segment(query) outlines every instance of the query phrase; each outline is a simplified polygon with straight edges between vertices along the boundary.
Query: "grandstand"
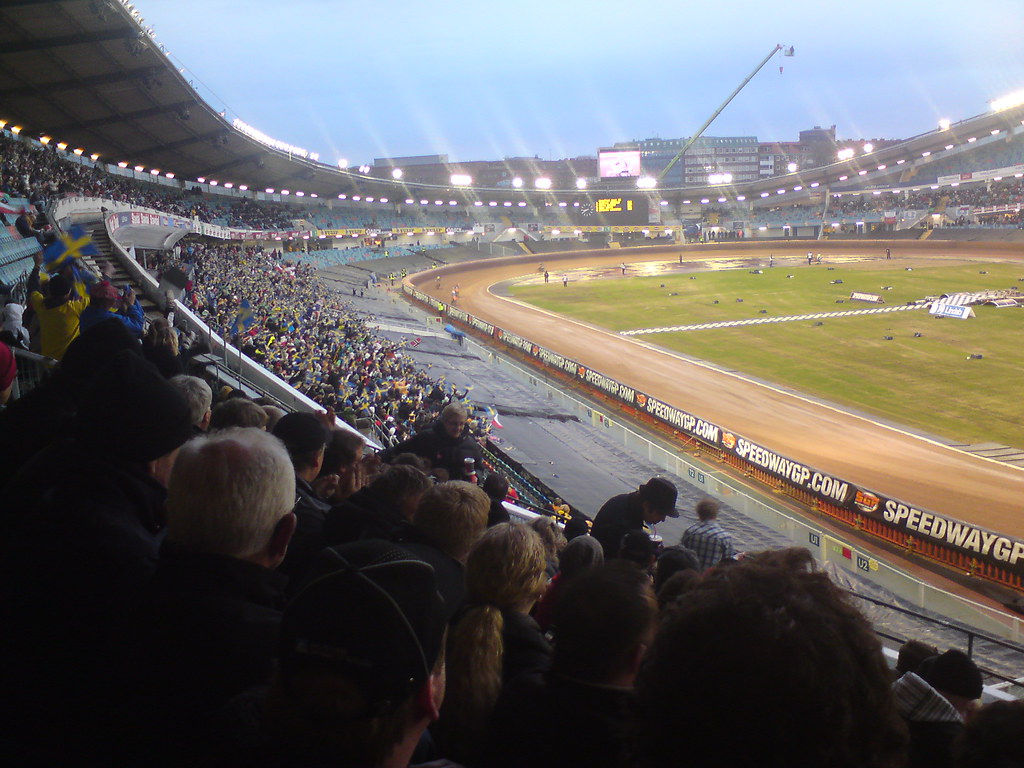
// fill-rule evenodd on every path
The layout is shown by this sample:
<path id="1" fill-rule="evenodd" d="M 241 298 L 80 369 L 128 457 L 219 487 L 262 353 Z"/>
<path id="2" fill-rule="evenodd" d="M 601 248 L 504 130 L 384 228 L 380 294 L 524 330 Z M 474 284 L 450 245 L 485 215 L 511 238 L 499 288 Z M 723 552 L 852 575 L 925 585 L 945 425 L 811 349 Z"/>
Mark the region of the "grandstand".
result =
<path id="1" fill-rule="evenodd" d="M 516 496 L 495 501 L 518 524 L 551 517 L 568 531 L 595 516 L 606 500 L 662 474 L 678 489 L 681 518 L 657 522 L 656 533 L 670 546 L 695 519 L 692 511 L 706 495 L 722 499 L 724 522 L 745 551 L 803 546 L 869 618 L 894 665 L 896 647 L 912 637 L 970 650 L 985 678 L 984 701 L 1022 699 L 1024 575 L 1024 543 L 1015 533 L 943 518 L 992 538 L 977 557 L 886 524 L 880 510 L 898 509 L 938 519 L 914 498 L 871 496 L 871 480 L 848 481 L 754 443 L 742 456 L 729 429 L 625 378 L 641 361 L 625 348 L 596 362 L 559 351 L 567 328 L 549 315 L 543 336 L 521 321 L 525 310 L 487 307 L 485 293 L 500 281 L 587 269 L 714 258 L 701 249 L 718 247 L 739 261 L 764 254 L 804 255 L 803 238 L 825 253 L 856 247 L 828 239 L 862 238 L 876 253 L 900 236 L 926 238 L 919 253 L 946 234 L 1013 238 L 1022 227 L 1024 106 L 963 120 L 955 130 L 929 133 L 795 176 L 726 186 L 628 191 L 593 180 L 585 189 L 557 190 L 414 185 L 331 167 L 267 145 L 231 126 L 182 79 L 125 3 L 64 3 L 51 22 L 26 14 L 22 67 L 58 100 L 71 88 L 63 122 L 9 73 L 0 82 L 15 95 L 0 114 L 0 279 L 7 299 L 53 310 L 65 271 L 49 268 L 53 241 L 70 251 L 72 227 L 85 226 L 98 253 L 82 255 L 65 296 L 88 295 L 95 281 L 109 280 L 123 297 L 132 286 L 146 312 L 143 344 L 75 333 L 64 362 L 40 356 L 44 312 L 37 308 L 31 349 L 16 349 L 18 396 L 0 416 L 9 497 L 39 512 L 38 520 L 4 519 L 7 576 L 30 582 L 26 597 L 4 601 L 6 625 L 32 627 L 4 649 L 5 683 L 27 686 L 49 661 L 80 688 L 48 720 L 40 715 L 68 683 L 46 679 L 12 721 L 35 763 L 66 753 L 59 737 L 70 733 L 75 750 L 109 739 L 103 758 L 128 765 L 172 740 L 162 724 L 201 702 L 182 722 L 191 729 L 250 684 L 268 683 L 276 649 L 206 701 L 196 697 L 218 669 L 203 657 L 198 687 L 175 692 L 168 670 L 199 650 L 166 639 L 190 634 L 148 615 L 183 601 L 145 603 L 159 590 L 235 559 L 265 570 L 294 567 L 276 537 L 288 544 L 290 510 L 279 510 L 258 551 L 204 549 L 163 520 L 165 485 L 171 487 L 170 513 L 180 513 L 224 478 L 189 483 L 157 466 L 179 450 L 190 460 L 181 400 L 139 370 L 132 353 L 206 380 L 214 409 L 242 399 L 262 414 L 323 414 L 315 427 L 275 430 L 281 441 L 244 450 L 288 449 L 284 493 L 324 519 L 368 489 L 390 499 L 361 463 L 351 494 L 341 494 L 343 470 L 318 478 L 331 439 L 356 440 L 374 449 L 406 449 L 427 434 L 443 441 L 450 404 L 462 404 L 457 461 L 446 468 L 421 452 L 418 466 L 442 480 L 504 475 Z M 439 593 L 449 599 L 447 573 L 465 594 L 465 551 L 458 557 L 412 512 L 386 534 L 433 564 Z M 97 515 L 147 499 L 144 554 L 118 541 L 124 523 L 86 531 L 82 554 L 64 530 L 72 498 Z M 64 35 L 85 27 L 100 46 L 67 69 L 47 59 Z M 609 198 L 636 203 L 646 220 L 593 219 L 590 208 Z M 194 745 L 168 747 L 167 762 L 197 760 L 210 735 L 198 729 Z M 99 113 L 115 76 L 98 74 L 102 65 L 116 68 L 116 120 Z M 66 659 L 52 641 L 66 632 L 83 653 Z M 92 714 L 86 704 L 107 674 L 113 682 Z M 263 606 L 276 636 L 284 600 Z M 232 638 L 248 654 L 266 628 Z M 51 277 L 34 300 L 26 295 L 41 272 Z M 135 739 L 103 719 L 141 726 Z M 301 518 L 291 545 L 296 553 L 309 518 Z M 122 642 L 128 637 L 158 638 L 151 648 Z M 305 573 L 295 570 L 291 597 Z M 168 83 L 153 93 L 152 76 Z"/>

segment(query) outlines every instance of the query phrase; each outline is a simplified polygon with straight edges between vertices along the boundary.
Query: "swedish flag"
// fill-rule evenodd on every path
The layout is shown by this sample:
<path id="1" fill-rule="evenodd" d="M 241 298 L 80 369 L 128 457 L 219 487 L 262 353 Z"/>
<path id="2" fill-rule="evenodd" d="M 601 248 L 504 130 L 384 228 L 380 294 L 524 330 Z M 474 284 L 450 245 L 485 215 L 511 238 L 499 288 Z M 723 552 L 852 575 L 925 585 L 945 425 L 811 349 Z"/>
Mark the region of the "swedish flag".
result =
<path id="1" fill-rule="evenodd" d="M 240 310 L 233 324 L 233 328 L 237 334 L 241 334 L 253 324 L 255 319 L 249 300 L 243 300 L 240 304 Z"/>
<path id="2" fill-rule="evenodd" d="M 47 272 L 56 273 L 82 256 L 96 256 L 100 254 L 88 233 L 82 226 L 74 225 L 65 233 L 60 233 L 57 239 L 45 249 L 43 257 L 43 264 Z"/>

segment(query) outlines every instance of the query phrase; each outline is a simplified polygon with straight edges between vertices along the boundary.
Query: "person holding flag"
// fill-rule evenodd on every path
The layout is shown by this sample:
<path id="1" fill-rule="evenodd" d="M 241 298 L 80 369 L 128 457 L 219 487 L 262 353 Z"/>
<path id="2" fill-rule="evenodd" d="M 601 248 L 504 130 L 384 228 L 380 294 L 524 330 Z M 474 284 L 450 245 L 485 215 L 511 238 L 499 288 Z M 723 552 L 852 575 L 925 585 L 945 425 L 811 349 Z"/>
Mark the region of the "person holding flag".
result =
<path id="1" fill-rule="evenodd" d="M 77 269 L 78 260 L 83 256 L 98 255 L 98 251 L 83 228 L 76 226 L 62 234 L 42 253 L 36 253 L 35 265 L 28 279 L 29 304 L 39 317 L 41 342 L 41 354 L 60 361 L 70 343 L 80 334 L 80 315 L 87 308 L 89 301 L 85 278 L 79 290 L 79 278 L 90 276 L 95 283 L 95 277 L 87 270 Z M 42 266 L 51 274 L 43 293 L 40 272 Z"/>
<path id="2" fill-rule="evenodd" d="M 249 300 L 242 300 L 240 304 L 240 309 L 232 326 L 235 336 L 239 336 L 251 327 L 255 321 L 255 319 Z"/>

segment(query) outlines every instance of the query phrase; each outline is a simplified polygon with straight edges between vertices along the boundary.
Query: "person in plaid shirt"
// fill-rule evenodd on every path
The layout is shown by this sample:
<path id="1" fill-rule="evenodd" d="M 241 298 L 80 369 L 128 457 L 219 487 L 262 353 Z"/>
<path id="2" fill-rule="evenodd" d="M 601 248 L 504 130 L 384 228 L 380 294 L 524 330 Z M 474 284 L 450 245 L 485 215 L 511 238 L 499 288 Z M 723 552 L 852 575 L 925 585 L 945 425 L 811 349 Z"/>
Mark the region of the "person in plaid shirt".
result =
<path id="1" fill-rule="evenodd" d="M 705 498 L 698 503 L 696 509 L 699 521 L 684 532 L 681 541 L 682 545 L 695 552 L 700 562 L 702 570 L 706 570 L 716 565 L 724 559 L 734 557 L 737 553 L 731 536 L 718 524 L 719 504 L 714 499 Z"/>

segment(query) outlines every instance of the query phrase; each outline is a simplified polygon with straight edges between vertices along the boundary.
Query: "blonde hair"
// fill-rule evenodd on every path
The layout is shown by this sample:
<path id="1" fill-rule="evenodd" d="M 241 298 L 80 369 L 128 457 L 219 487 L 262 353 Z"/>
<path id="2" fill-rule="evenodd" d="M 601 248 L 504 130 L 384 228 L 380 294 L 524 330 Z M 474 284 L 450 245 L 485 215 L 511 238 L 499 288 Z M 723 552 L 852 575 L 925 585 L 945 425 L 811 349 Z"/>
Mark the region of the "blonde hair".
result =
<path id="1" fill-rule="evenodd" d="M 454 559 L 464 562 L 472 548 L 486 528 L 490 502 L 489 497 L 476 485 L 463 481 L 451 481 L 438 484 L 426 490 L 413 517 L 413 525 L 422 532 L 443 552 Z"/>
<path id="2" fill-rule="evenodd" d="M 545 572 L 546 560 L 543 543 L 537 533 L 526 525 L 503 523 L 486 530 L 469 554 L 466 566 L 467 610 L 449 636 L 447 693 L 439 724 L 439 735 L 457 761 L 471 758 L 482 743 L 486 724 L 502 688 L 504 612 L 520 610 L 538 597 L 547 580 Z"/>
<path id="3" fill-rule="evenodd" d="M 540 535 L 548 560 L 557 562 L 560 554 L 567 544 L 567 539 L 553 517 L 541 516 L 532 520 L 529 526 Z"/>

